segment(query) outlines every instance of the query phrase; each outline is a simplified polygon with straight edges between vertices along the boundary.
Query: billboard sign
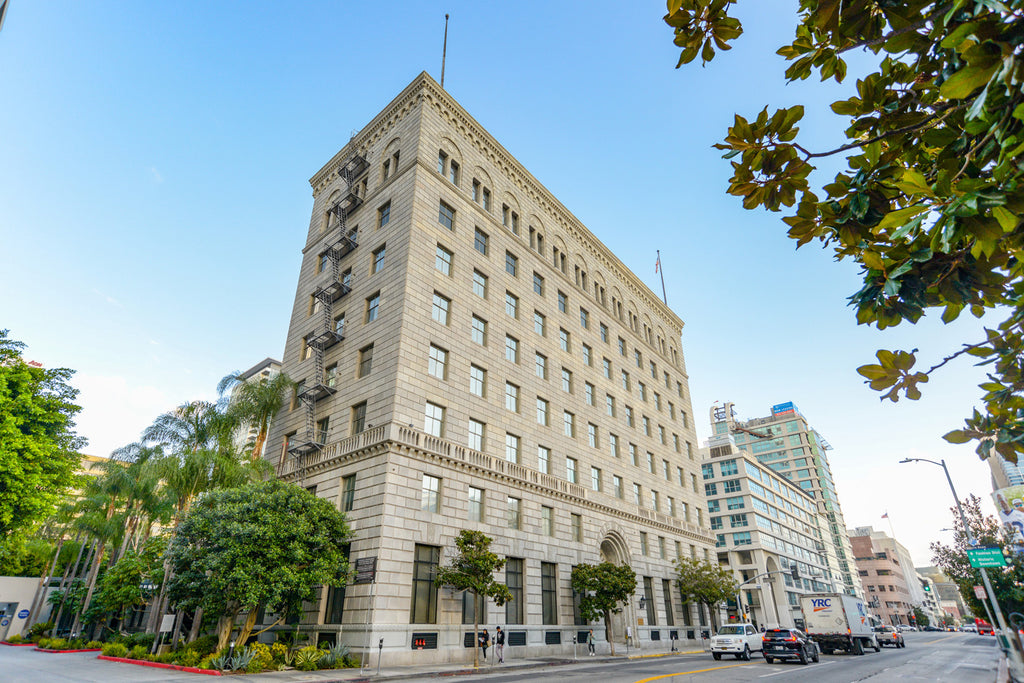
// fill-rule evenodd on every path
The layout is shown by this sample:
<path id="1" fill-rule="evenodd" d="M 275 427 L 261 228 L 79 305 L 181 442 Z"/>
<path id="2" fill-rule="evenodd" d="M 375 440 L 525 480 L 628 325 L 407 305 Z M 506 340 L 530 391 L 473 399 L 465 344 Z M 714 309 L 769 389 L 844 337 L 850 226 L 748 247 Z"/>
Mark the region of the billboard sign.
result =
<path id="1" fill-rule="evenodd" d="M 1024 546 L 1024 486 L 1013 486 L 997 490 L 992 494 L 1000 519 L 1009 530 L 1013 543 L 1018 546 Z"/>
<path id="2" fill-rule="evenodd" d="M 796 414 L 796 408 L 793 402 L 787 402 L 785 403 L 777 404 L 772 406 L 772 415 L 776 416 L 788 414 Z"/>

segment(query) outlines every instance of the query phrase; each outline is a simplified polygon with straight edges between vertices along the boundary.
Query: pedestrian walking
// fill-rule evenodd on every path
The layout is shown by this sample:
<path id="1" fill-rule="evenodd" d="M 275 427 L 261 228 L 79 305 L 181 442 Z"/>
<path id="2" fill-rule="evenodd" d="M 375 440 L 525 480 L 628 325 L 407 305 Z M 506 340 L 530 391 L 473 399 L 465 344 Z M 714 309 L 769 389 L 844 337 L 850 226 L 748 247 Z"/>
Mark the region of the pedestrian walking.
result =
<path id="1" fill-rule="evenodd" d="M 595 648 L 594 633 L 591 628 L 588 633 L 587 639 L 589 655 L 594 656 L 596 655 Z"/>
<path id="2" fill-rule="evenodd" d="M 487 653 L 487 649 L 490 644 L 490 637 L 486 628 L 479 634 L 479 645 L 482 652 L 483 658 L 486 662 Z"/>
<path id="3" fill-rule="evenodd" d="M 505 635 L 500 626 L 496 626 L 495 645 L 495 653 L 498 663 L 503 663 L 503 653 L 505 641 Z"/>

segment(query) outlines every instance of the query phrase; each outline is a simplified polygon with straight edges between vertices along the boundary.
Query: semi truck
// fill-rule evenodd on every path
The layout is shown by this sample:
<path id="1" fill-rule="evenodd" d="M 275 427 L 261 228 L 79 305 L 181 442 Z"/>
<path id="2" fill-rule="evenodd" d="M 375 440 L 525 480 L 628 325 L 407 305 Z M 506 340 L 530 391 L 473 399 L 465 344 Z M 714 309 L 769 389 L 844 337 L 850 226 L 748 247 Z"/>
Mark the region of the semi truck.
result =
<path id="1" fill-rule="evenodd" d="M 867 647 L 877 652 L 881 650 L 873 628 L 881 622 L 870 613 L 867 603 L 857 597 L 840 593 L 802 594 L 800 601 L 807 633 L 820 647 L 822 653 L 831 653 L 842 650 L 857 655 L 862 655 Z"/>

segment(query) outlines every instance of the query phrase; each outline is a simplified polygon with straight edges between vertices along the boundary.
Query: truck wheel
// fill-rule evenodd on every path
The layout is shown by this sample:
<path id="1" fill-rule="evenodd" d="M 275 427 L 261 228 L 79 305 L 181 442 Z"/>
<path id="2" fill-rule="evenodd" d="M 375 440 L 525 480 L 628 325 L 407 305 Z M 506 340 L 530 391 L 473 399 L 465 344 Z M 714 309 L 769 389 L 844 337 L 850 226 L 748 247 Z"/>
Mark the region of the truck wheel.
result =
<path id="1" fill-rule="evenodd" d="M 750 661 L 751 657 L 749 646 L 745 645 L 744 647 L 744 651 L 742 654 L 742 659 L 745 661 Z"/>
<path id="2" fill-rule="evenodd" d="M 712 653 L 713 659 L 717 661 L 721 659 L 721 654 L 719 653 Z"/>
<path id="3" fill-rule="evenodd" d="M 864 650 L 862 641 L 858 639 L 854 639 L 853 644 L 853 655 L 864 655 Z"/>
<path id="4" fill-rule="evenodd" d="M 881 647 L 879 643 L 878 643 L 877 639 L 873 641 L 873 648 L 876 653 L 881 651 Z"/>

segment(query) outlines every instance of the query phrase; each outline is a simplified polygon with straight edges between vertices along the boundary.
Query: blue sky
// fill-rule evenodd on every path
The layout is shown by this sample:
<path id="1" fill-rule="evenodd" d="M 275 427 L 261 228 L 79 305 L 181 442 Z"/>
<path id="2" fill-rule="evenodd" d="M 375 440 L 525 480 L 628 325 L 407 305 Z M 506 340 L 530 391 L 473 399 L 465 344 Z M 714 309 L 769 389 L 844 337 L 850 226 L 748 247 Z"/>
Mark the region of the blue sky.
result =
<path id="1" fill-rule="evenodd" d="M 751 117 L 762 108 L 806 104 L 805 145 L 819 150 L 838 146 L 843 124 L 827 107 L 845 88 L 813 81 L 785 84 L 783 60 L 773 53 L 793 35 L 795 1 L 747 0 L 736 9 L 747 30 L 734 49 L 709 64 L 673 69 L 677 56 L 660 2 L 479 3 L 213 2 L 202 3 L 72 2 L 13 0 L 0 40 L 0 325 L 29 345 L 28 358 L 75 369 L 82 407 L 78 429 L 99 456 L 134 440 L 156 415 L 190 399 L 210 398 L 220 377 L 282 353 L 312 201 L 308 178 L 422 70 L 439 79 L 445 12 L 451 13 L 445 88 L 656 293 L 655 254 L 660 248 L 669 305 L 686 321 L 683 338 L 699 438 L 708 437 L 708 409 L 714 401 L 732 400 L 744 419 L 766 415 L 773 404 L 792 400 L 835 449 L 829 455 L 848 524 L 888 529 L 884 511 L 918 565 L 931 564 L 928 541 L 949 538 L 951 496 L 939 467 L 896 464 L 902 457 L 946 458 L 961 494 L 988 495 L 988 469 L 967 446 L 951 446 L 940 439 L 977 405 L 979 370 L 963 362 L 940 371 L 918 402 L 882 403 L 854 371 L 880 348 L 919 348 L 922 362 L 934 363 L 977 336 L 978 323 L 965 320 L 946 327 L 936 319 L 884 332 L 857 326 L 845 300 L 860 285 L 856 269 L 813 244 L 796 251 L 778 215 L 746 211 L 725 192 L 730 167 L 710 145 L 722 139 L 735 111 Z"/>

